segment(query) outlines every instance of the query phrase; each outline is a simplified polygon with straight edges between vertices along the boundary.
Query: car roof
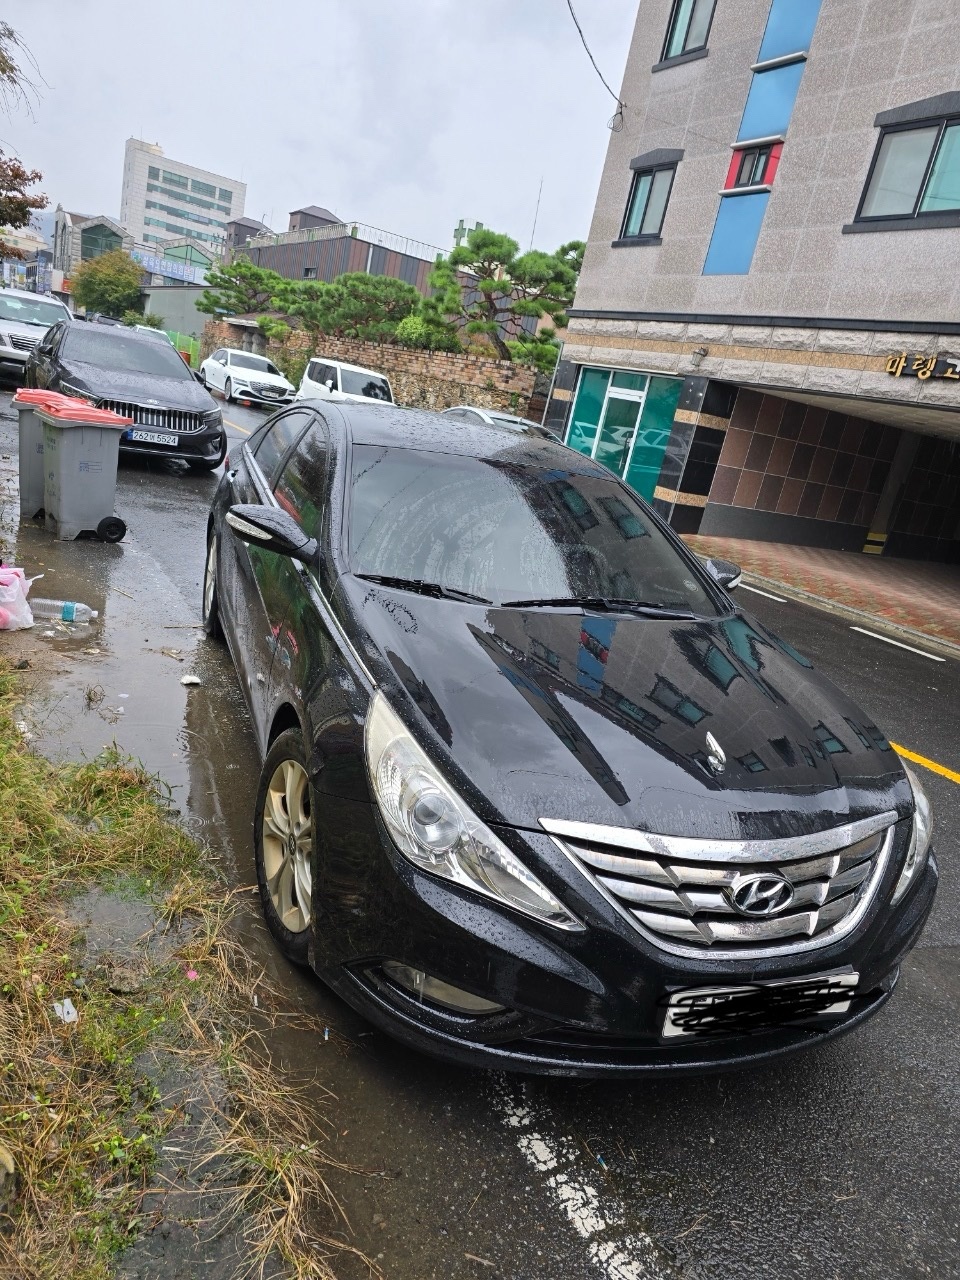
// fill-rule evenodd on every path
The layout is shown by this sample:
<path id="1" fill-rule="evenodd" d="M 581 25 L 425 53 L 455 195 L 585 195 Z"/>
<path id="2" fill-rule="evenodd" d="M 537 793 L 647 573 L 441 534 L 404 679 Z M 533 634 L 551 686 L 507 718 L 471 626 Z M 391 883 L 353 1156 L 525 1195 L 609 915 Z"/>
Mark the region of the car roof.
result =
<path id="1" fill-rule="evenodd" d="M 329 358 L 319 354 L 311 357 L 309 363 L 315 360 L 328 365 L 347 370 L 371 375 L 388 380 L 386 374 L 380 372 L 367 367 L 352 364 L 333 358 Z"/>
<path id="2" fill-rule="evenodd" d="M 248 351 L 242 349 L 227 347 L 215 348 L 224 351 L 229 354 L 238 354 L 263 359 L 273 363 L 268 356 L 260 353 Z"/>
<path id="3" fill-rule="evenodd" d="M 509 460 L 519 465 L 554 466 L 559 470 L 612 478 L 612 473 L 601 465 L 569 448 L 554 437 L 535 436 L 509 427 L 482 423 L 458 423 L 453 431 L 443 413 L 407 408 L 372 400 L 367 403 L 312 401 L 324 416 L 341 415 L 354 444 L 367 445 Z"/>
<path id="4" fill-rule="evenodd" d="M 0 296 L 7 295 L 33 300 L 40 300 L 55 303 L 67 309 L 61 300 L 46 294 L 42 294 L 31 291 L 5 287 L 0 290 Z"/>
<path id="5" fill-rule="evenodd" d="M 101 325 L 93 324 L 84 328 L 84 334 L 85 340 L 94 335 L 94 341 L 121 340 L 127 340 L 137 343 L 152 340 L 131 326 L 119 325 Z M 65 321 L 61 320 L 57 323 L 66 325 Z"/>

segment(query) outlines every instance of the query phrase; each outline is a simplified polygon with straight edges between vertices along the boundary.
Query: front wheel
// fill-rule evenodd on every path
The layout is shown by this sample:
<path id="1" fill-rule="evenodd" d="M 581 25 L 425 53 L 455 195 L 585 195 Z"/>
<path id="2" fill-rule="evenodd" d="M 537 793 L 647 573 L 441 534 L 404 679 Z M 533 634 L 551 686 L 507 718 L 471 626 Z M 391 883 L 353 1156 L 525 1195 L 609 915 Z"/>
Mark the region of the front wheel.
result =
<path id="1" fill-rule="evenodd" d="M 219 609 L 217 582 L 218 539 L 215 533 L 211 533 L 208 545 L 203 584 L 202 605 L 202 623 L 204 631 L 211 639 L 223 640 L 223 632 Z"/>
<path id="2" fill-rule="evenodd" d="M 266 922 L 281 951 L 294 963 L 307 966 L 312 908 L 313 825 L 310 785 L 302 736 L 299 729 L 287 729 L 275 740 L 262 767 L 255 813 L 255 855 L 257 879 Z"/>
<path id="3" fill-rule="evenodd" d="M 229 378 L 225 381 L 223 395 L 225 402 L 229 404 L 233 402 L 232 382 Z"/>

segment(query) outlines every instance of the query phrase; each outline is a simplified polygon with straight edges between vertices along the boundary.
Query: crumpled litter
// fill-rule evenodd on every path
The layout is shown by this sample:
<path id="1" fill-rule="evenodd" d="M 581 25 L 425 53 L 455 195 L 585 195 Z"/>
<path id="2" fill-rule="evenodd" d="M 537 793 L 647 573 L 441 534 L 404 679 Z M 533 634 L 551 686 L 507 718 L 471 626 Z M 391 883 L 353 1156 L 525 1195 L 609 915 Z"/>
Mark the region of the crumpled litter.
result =
<path id="1" fill-rule="evenodd" d="M 23 569 L 4 565 L 0 570 L 0 629 L 11 630 L 25 629 L 34 626 L 34 619 L 26 598 L 31 584 Z"/>

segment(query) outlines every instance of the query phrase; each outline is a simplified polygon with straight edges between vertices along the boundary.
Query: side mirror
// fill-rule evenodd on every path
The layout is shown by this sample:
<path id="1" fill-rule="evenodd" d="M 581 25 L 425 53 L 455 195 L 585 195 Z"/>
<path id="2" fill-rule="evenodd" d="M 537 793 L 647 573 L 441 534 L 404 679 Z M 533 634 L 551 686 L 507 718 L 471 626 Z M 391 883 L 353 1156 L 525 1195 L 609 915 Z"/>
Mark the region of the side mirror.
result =
<path id="1" fill-rule="evenodd" d="M 326 379 L 323 385 L 327 388 L 327 390 L 332 392 L 334 387 L 333 379 Z"/>
<path id="2" fill-rule="evenodd" d="M 318 543 L 304 533 L 295 519 L 283 510 L 256 504 L 239 504 L 230 508 L 225 517 L 228 525 L 243 542 L 308 564 L 317 556 Z"/>
<path id="3" fill-rule="evenodd" d="M 707 570 L 717 583 L 727 590 L 731 590 L 740 585 L 742 574 L 740 566 L 728 561 L 717 559 L 708 559 L 704 563 Z"/>
<path id="4" fill-rule="evenodd" d="M 198 370 L 191 370 L 192 374 L 196 381 L 203 385 L 204 381 L 203 376 Z"/>

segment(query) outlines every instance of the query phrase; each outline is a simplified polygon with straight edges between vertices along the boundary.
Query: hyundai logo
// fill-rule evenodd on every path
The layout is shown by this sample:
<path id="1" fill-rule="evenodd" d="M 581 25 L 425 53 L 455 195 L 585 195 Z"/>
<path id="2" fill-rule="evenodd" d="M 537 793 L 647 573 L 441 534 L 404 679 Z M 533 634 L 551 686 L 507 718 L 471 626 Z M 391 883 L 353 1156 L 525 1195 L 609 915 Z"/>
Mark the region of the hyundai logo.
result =
<path id="1" fill-rule="evenodd" d="M 794 899 L 794 888 L 788 880 L 777 873 L 759 873 L 750 875 L 738 875 L 728 889 L 729 900 L 737 912 L 747 917 L 769 917 L 780 914 Z"/>

